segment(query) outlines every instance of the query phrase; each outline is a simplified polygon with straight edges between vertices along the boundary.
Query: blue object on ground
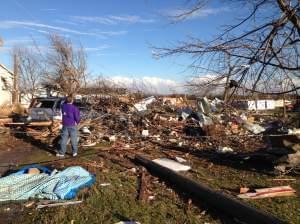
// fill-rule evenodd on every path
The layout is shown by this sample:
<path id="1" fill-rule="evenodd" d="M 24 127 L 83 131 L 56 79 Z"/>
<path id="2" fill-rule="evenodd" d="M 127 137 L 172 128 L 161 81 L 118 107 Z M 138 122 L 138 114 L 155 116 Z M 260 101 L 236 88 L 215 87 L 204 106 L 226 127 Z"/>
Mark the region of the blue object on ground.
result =
<path id="1" fill-rule="evenodd" d="M 26 200 L 30 198 L 47 199 L 54 200 L 67 199 L 71 199 L 75 197 L 79 189 L 91 186 L 95 181 L 95 176 L 91 174 L 80 166 L 69 167 L 64 170 L 60 172 L 53 172 L 49 175 L 49 170 L 45 167 L 39 167 L 33 166 L 24 168 L 13 174 L 5 177 L 0 178 L 0 201 L 17 200 Z M 30 168 L 38 168 L 46 173 L 34 174 L 29 174 L 24 172 Z"/>

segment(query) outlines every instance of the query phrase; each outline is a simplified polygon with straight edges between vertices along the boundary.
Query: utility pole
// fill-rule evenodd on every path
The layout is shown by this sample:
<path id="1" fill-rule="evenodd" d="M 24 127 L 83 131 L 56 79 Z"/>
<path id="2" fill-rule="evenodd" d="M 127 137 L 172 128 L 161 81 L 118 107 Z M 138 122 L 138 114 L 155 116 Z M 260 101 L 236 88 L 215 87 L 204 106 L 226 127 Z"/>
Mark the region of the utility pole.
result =
<path id="1" fill-rule="evenodd" d="M 19 74 L 18 67 L 19 69 L 19 64 L 18 57 L 16 49 L 13 54 L 14 68 L 13 78 L 13 82 L 12 99 L 13 105 L 15 105 L 19 103 Z"/>

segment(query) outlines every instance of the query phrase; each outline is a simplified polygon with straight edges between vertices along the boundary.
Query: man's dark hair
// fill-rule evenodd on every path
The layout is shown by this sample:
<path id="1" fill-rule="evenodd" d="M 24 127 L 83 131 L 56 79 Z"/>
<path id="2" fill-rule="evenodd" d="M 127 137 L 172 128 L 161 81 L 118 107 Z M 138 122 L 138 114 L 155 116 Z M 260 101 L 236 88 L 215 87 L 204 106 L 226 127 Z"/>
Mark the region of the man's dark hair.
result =
<path id="1" fill-rule="evenodd" d="M 66 102 L 67 103 L 73 103 L 73 97 L 74 96 L 70 95 L 68 97 L 67 95 Z"/>

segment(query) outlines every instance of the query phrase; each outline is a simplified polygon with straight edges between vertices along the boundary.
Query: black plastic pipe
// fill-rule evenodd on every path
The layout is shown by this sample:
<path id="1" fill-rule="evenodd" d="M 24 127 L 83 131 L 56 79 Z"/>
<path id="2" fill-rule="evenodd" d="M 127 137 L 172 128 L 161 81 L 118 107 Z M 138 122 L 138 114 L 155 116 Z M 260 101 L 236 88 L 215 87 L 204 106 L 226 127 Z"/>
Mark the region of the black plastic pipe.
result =
<path id="1" fill-rule="evenodd" d="M 194 181 L 186 177 L 156 163 L 141 156 L 135 156 L 135 161 L 143 166 L 149 170 L 153 174 L 165 181 L 176 187 L 176 189 L 180 190 L 187 194 L 196 200 L 202 202 L 211 207 L 223 212 L 232 217 L 234 217 L 241 221 L 251 224 L 282 224 L 287 222 L 281 220 L 270 214 L 252 207 L 242 202 L 223 193 L 215 191 L 208 187 L 200 183 Z"/>

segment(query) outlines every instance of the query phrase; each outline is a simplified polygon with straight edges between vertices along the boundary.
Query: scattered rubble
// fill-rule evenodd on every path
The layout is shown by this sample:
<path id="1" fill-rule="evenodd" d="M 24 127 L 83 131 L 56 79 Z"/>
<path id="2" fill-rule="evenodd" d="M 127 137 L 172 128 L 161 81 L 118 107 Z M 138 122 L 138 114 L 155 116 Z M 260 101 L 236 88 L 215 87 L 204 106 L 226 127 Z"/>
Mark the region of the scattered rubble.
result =
<path id="1" fill-rule="evenodd" d="M 210 100 L 205 97 L 198 100 L 195 105 L 183 104 L 178 105 L 169 103 L 169 100 L 159 97 L 151 96 L 141 100 L 136 100 L 130 97 L 98 98 L 90 98 L 86 105 L 86 109 L 82 111 L 82 121 L 79 127 L 80 135 L 79 144 L 84 147 L 93 147 L 100 143 L 108 143 L 126 149 L 133 149 L 137 146 L 142 147 L 150 146 L 152 142 L 158 142 L 161 144 L 171 144 L 180 147 L 190 147 L 196 150 L 207 149 L 214 149 L 214 151 L 221 153 L 229 152 L 240 153 L 244 150 L 253 151 L 263 148 L 268 148 L 267 152 L 273 159 L 274 168 L 277 172 L 284 173 L 288 170 L 294 170 L 300 165 L 299 150 L 299 129 L 290 126 L 286 126 L 276 117 L 263 117 L 251 112 L 237 109 L 227 106 L 225 111 L 223 101 L 217 98 Z M 11 127 L 13 132 L 23 133 L 28 136 L 45 143 L 56 148 L 59 143 L 61 126 L 60 122 L 54 122 L 8 123 L 7 125 Z M 286 144 L 271 143 L 274 139 L 287 138 L 291 136 L 298 136 L 292 143 Z"/>
<path id="2" fill-rule="evenodd" d="M 91 98 L 86 110 L 82 112 L 82 122 L 79 127 L 79 142 L 83 150 L 88 147 L 96 147 L 103 143 L 108 144 L 114 153 L 105 153 L 97 152 L 97 157 L 114 163 L 120 166 L 120 172 L 137 176 L 140 180 L 137 187 L 137 201 L 148 202 L 156 198 L 148 187 L 150 181 L 148 174 L 129 159 L 141 154 L 149 154 L 152 163 L 178 173 L 184 170 L 187 175 L 195 171 L 187 172 L 195 165 L 190 159 L 189 155 L 197 155 L 201 153 L 207 157 L 209 169 L 215 165 L 216 161 L 229 161 L 241 166 L 250 163 L 254 164 L 254 170 L 256 165 L 269 166 L 279 174 L 284 174 L 298 171 L 300 162 L 299 130 L 274 116 L 262 116 L 256 113 L 236 109 L 229 106 L 225 107 L 220 99 L 211 100 L 204 98 L 198 100 L 196 104 L 176 106 L 165 101 L 158 97 L 151 96 L 142 100 L 129 99 L 123 100 L 116 98 Z M 61 125 L 59 121 L 48 122 L 31 122 L 27 123 L 17 122 L 6 123 L 12 134 L 20 134 L 24 136 L 43 143 L 55 149 L 59 143 Z M 256 189 L 254 193 L 249 193 L 249 188 L 245 187 L 241 188 L 239 198 L 256 198 L 295 195 L 295 189 L 284 187 L 284 192 L 275 188 L 274 192 L 269 189 Z M 89 161 L 81 163 L 89 168 L 103 169 L 103 162 Z M 153 148 L 159 148 L 164 155 L 152 155 Z M 35 175 L 39 175 L 39 170 L 32 169 L 28 172 Z M 106 187 L 111 184 L 104 182 L 99 186 Z M 177 154 L 165 148 L 176 150 L 182 154 Z M 263 219 L 271 219 L 275 217 L 264 217 L 257 214 Z M 65 162 L 64 164 L 72 165 L 72 163 Z"/>

